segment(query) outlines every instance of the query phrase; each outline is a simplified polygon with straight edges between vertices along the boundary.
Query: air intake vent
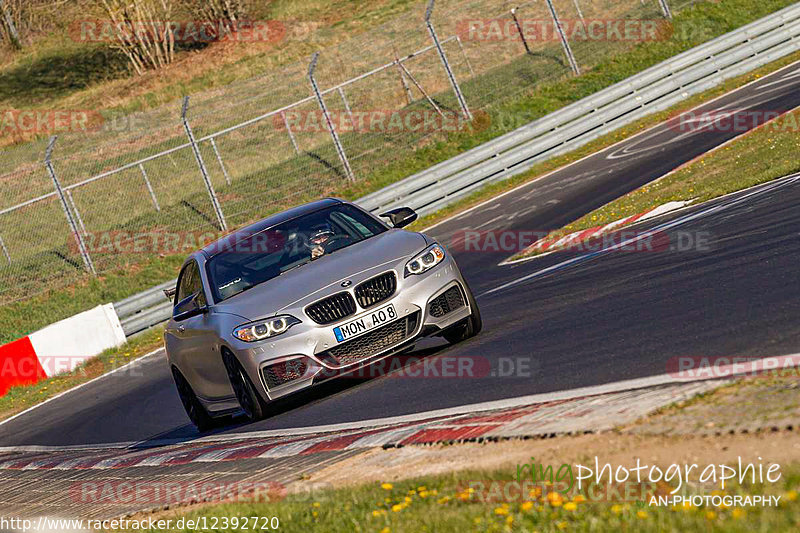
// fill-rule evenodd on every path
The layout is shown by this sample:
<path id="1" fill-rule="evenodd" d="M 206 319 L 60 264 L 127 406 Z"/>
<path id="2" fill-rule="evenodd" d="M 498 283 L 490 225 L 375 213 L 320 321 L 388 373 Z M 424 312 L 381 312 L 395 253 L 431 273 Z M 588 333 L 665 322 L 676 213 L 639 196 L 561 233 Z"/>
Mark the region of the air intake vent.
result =
<path id="1" fill-rule="evenodd" d="M 306 314 L 317 323 L 322 325 L 334 323 L 348 316 L 355 314 L 356 310 L 356 304 L 349 292 L 341 292 L 310 305 L 306 309 Z"/>
<path id="2" fill-rule="evenodd" d="M 436 318 L 439 318 L 453 311 L 462 307 L 465 305 L 462 293 L 458 286 L 454 286 L 441 295 L 431 300 L 429 307 L 429 314 Z"/>
<path id="3" fill-rule="evenodd" d="M 296 359 L 265 367 L 262 369 L 264 380 L 269 390 L 270 390 L 300 378 L 305 374 L 308 368 L 307 363 L 299 359 Z"/>
<path id="4" fill-rule="evenodd" d="M 390 298 L 395 292 L 397 284 L 395 272 L 391 271 L 373 278 L 362 283 L 356 287 L 355 292 L 356 298 L 360 306 L 366 309 Z"/>

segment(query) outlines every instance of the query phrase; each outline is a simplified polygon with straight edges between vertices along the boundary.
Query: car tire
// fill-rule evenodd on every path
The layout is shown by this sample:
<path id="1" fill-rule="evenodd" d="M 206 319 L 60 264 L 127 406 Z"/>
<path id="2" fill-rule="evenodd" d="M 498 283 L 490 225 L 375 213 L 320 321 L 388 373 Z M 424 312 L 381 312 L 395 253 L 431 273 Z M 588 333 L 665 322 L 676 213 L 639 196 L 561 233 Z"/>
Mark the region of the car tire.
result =
<path id="1" fill-rule="evenodd" d="M 480 311 L 470 288 L 465 283 L 464 287 L 469 304 L 472 311 L 469 317 L 445 330 L 442 335 L 449 343 L 454 344 L 461 342 L 477 335 L 482 329 L 482 320 Z"/>
<path id="2" fill-rule="evenodd" d="M 232 387 L 235 395 L 246 417 L 251 421 L 256 421 L 261 420 L 266 417 L 267 410 L 265 402 L 261 399 L 248 375 L 234 355 L 227 350 L 223 350 L 222 355 L 224 364 Z"/>
<path id="3" fill-rule="evenodd" d="M 173 376 L 180 399 L 190 420 L 201 433 L 206 432 L 214 428 L 215 422 L 200 402 L 187 380 L 183 376 L 177 369 L 173 367 L 172 372 Z"/>

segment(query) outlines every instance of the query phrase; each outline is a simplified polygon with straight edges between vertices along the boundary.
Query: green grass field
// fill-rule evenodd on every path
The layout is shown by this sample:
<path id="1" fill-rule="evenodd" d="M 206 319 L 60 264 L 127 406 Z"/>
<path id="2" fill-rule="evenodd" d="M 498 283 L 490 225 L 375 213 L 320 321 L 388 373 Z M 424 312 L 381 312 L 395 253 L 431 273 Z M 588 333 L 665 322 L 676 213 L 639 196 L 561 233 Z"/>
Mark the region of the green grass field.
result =
<path id="1" fill-rule="evenodd" d="M 545 532 L 578 531 L 614 532 L 623 531 L 721 531 L 738 532 L 795 530 L 800 519 L 800 504 L 797 500 L 797 490 L 800 483 L 800 464 L 782 465 L 782 477 L 777 484 L 746 484 L 721 491 L 712 487 L 694 487 L 688 494 L 742 495 L 765 494 L 781 497 L 779 507 L 652 506 L 643 501 L 620 501 L 604 482 L 592 490 L 572 491 L 566 497 L 553 490 L 556 486 L 540 483 L 525 491 L 509 486 L 509 498 L 503 496 L 504 484 L 516 481 L 513 470 L 469 471 L 392 483 L 373 484 L 352 488 L 289 496 L 284 500 L 262 503 L 234 503 L 206 506 L 175 515 L 172 519 L 205 520 L 208 525 L 215 520 L 229 520 L 229 531 L 244 531 L 243 522 L 244 517 L 277 517 L 280 531 L 293 532 L 323 531 L 332 533 L 359 532 L 473 532 L 536 531 Z M 625 485 L 638 498 L 652 494 L 667 494 L 673 487 L 663 483 L 656 487 Z M 609 499 L 597 498 L 591 494 L 609 494 Z"/>

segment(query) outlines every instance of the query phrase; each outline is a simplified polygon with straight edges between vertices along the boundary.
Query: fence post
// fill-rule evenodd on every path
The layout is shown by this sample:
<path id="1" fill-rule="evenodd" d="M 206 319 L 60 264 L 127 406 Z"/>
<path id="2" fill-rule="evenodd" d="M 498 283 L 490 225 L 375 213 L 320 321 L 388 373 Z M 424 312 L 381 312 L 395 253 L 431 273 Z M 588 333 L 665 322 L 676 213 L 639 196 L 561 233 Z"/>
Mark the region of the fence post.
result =
<path id="1" fill-rule="evenodd" d="M 435 0 L 430 0 L 425 17 L 425 22 L 435 47 L 442 62 L 456 97 L 464 115 L 467 120 L 472 120 L 472 115 L 455 76 L 451 68 L 448 60 L 439 40 L 434 27 L 431 21 Z"/>
<path id="2" fill-rule="evenodd" d="M 58 136 L 52 136 L 46 150 L 44 163 L 52 180 L 57 195 L 59 199 L 72 234 L 77 244 L 86 269 L 95 276 L 96 272 L 83 236 L 78 229 L 76 222 L 68 205 L 64 192 L 58 179 L 51 161 L 52 152 Z"/>
<path id="3" fill-rule="evenodd" d="M 88 233 L 82 220 L 82 218 L 69 188 L 65 188 L 64 191 L 71 207 L 73 211 L 77 222 L 84 236 L 88 236 Z"/>
<path id="4" fill-rule="evenodd" d="M 183 102 L 181 116 L 184 128 L 188 137 L 196 160 L 200 169 L 203 179 L 211 200 L 214 210 L 219 222 L 221 231 L 227 231 L 228 229 L 226 221 L 209 175 L 198 146 L 187 118 L 187 114 L 189 101 L 189 96 L 185 96 Z"/>
<path id="5" fill-rule="evenodd" d="M 526 53 L 530 55 L 532 54 L 526 38 L 524 34 L 523 29 L 520 23 L 516 13 L 518 7 L 516 7 L 511 9 L 510 13 L 515 24 L 521 37 L 521 40 L 525 49 Z"/>
<path id="6" fill-rule="evenodd" d="M 150 180 L 142 163 L 138 165 L 141 172 L 147 188 L 152 200 L 157 212 L 160 212 L 160 207 L 156 196 L 153 189 Z"/>
<path id="7" fill-rule="evenodd" d="M 299 156 L 300 152 L 300 149 L 293 132 L 286 113 L 282 111 L 281 113 L 280 113 L 284 121 L 285 126 L 295 151 Z"/>
<path id="8" fill-rule="evenodd" d="M 575 75 L 580 75 L 580 70 L 559 20 L 556 10 L 551 0 L 546 0 L 548 7 L 563 48 L 572 69 Z"/>
<path id="9" fill-rule="evenodd" d="M 470 72 L 470 76 L 474 76 L 475 74 L 474 70 L 468 56 L 467 55 L 461 39 L 459 35 L 456 35 L 455 37 L 458 44 L 464 60 Z"/>
<path id="10" fill-rule="evenodd" d="M 227 185 L 231 186 L 231 180 L 228 173 L 226 168 L 222 159 L 216 143 L 214 137 L 211 137 L 210 141 L 219 165 L 221 169 L 226 180 Z"/>
<path id="11" fill-rule="evenodd" d="M 672 16 L 670 8 L 668 4 L 667 0 L 658 0 L 660 6 L 663 14 L 665 18 L 670 19 L 672 19 Z"/>
<path id="12" fill-rule="evenodd" d="M 583 13 L 579 3 L 579 0 L 573 0 L 574 5 L 576 9 L 576 11 L 582 23 L 585 22 Z"/>
<path id="13" fill-rule="evenodd" d="M 394 54 L 395 60 L 395 64 L 398 68 L 400 76 L 401 83 L 409 105 L 414 102 L 413 94 L 411 90 L 398 57 L 397 51 L 395 49 Z"/>
<path id="14" fill-rule="evenodd" d="M 338 87 L 338 92 L 343 102 L 346 111 L 350 120 L 352 129 L 353 128 L 354 130 L 356 126 L 351 108 L 347 99 L 344 91 L 342 87 Z"/>
<path id="15" fill-rule="evenodd" d="M 309 78 L 311 85 L 328 127 L 332 137 L 333 142 L 343 166 L 347 179 L 354 181 L 354 176 L 340 140 L 330 116 L 326 105 L 314 76 L 314 72 L 319 58 L 319 52 L 315 52 L 312 57 L 308 73 Z"/>
<path id="16" fill-rule="evenodd" d="M 9 253 L 3 240 L 1 236 L 0 238 L 0 249 L 2 249 L 2 251 L 9 265 L 11 265 L 11 259 Z"/>

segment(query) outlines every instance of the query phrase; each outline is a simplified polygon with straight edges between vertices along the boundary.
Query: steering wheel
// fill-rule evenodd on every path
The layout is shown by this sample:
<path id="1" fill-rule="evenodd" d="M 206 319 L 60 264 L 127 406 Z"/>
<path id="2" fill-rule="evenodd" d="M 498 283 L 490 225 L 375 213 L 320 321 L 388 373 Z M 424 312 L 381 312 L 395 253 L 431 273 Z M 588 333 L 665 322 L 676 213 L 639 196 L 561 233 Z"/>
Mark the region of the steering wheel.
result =
<path id="1" fill-rule="evenodd" d="M 332 245 L 338 241 L 351 240 L 351 237 L 348 235 L 339 235 L 335 235 L 327 240 L 323 245 L 326 252 L 332 251 L 338 249 Z"/>

